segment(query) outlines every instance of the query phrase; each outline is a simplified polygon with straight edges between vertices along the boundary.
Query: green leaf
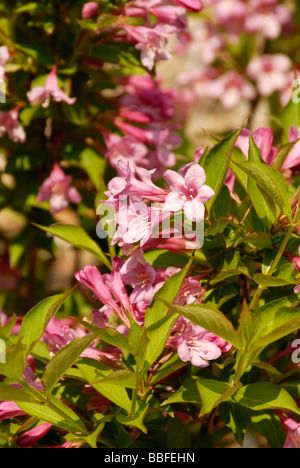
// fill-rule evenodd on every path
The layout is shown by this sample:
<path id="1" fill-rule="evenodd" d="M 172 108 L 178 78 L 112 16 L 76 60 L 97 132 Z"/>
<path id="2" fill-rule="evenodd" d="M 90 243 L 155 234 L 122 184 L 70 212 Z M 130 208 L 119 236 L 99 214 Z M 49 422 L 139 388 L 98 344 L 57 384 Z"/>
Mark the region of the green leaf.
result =
<path id="1" fill-rule="evenodd" d="M 166 430 L 167 434 L 167 448 L 179 449 L 182 448 L 187 449 L 191 448 L 191 438 L 189 433 L 186 429 L 186 426 L 183 421 L 179 418 L 175 416 L 174 418 L 169 417 L 167 426 Z"/>
<path id="2" fill-rule="evenodd" d="M 128 338 L 129 343 L 132 350 L 132 354 L 134 355 L 137 366 L 139 370 L 143 369 L 147 347 L 149 344 L 149 339 L 145 329 L 139 325 L 131 318 L 131 326 L 129 331 Z"/>
<path id="3" fill-rule="evenodd" d="M 243 443 L 246 431 L 249 424 L 249 410 L 239 404 L 230 401 L 226 402 L 222 402 L 218 410 L 220 417 L 224 422 L 232 431 L 237 442 L 241 445 L 243 445 Z"/>
<path id="4" fill-rule="evenodd" d="M 139 407 L 134 416 L 128 416 L 123 414 L 119 414 L 116 416 L 116 420 L 120 423 L 127 426 L 131 427 L 135 427 L 139 429 L 144 433 L 147 434 L 147 430 L 144 424 L 144 419 L 147 413 L 149 406 L 149 404 L 145 404 L 144 402 L 139 402 Z"/>
<path id="5" fill-rule="evenodd" d="M 80 323 L 92 333 L 97 334 L 101 340 L 107 343 L 132 353 L 132 349 L 128 341 L 128 337 L 125 335 L 119 332 L 114 328 L 108 327 L 102 329 L 96 325 L 76 318 Z"/>
<path id="6" fill-rule="evenodd" d="M 1 382 L 0 385 L 0 400 L 3 401 L 24 402 L 36 402 L 36 398 L 35 398 L 28 392 L 24 389 L 16 388 L 10 385 L 4 384 L 6 383 Z"/>
<path id="7" fill-rule="evenodd" d="M 20 342 L 24 348 L 25 355 L 28 355 L 33 346 L 39 341 L 52 317 L 56 314 L 66 299 L 73 290 L 74 288 L 65 293 L 49 297 L 41 301 L 28 312 L 23 319 L 20 331 L 18 337 Z"/>
<path id="8" fill-rule="evenodd" d="M 34 13 L 42 11 L 43 13 L 46 9 L 46 5 L 42 5 L 36 2 L 28 2 L 26 4 L 16 8 L 15 10 L 14 8 L 14 13 L 20 14 L 25 12 Z"/>
<path id="9" fill-rule="evenodd" d="M 149 340 L 145 353 L 145 359 L 143 371 L 149 368 L 161 354 L 165 347 L 166 342 L 178 317 L 176 314 L 171 314 L 164 317 L 147 328 L 147 336 Z"/>
<path id="10" fill-rule="evenodd" d="M 50 394 L 52 390 L 56 384 L 63 376 L 66 371 L 74 364 L 77 359 L 83 352 L 97 337 L 89 334 L 74 340 L 70 343 L 56 352 L 52 358 L 47 365 L 42 378 L 46 394 Z"/>
<path id="11" fill-rule="evenodd" d="M 292 221 L 292 216 L 289 198 L 289 187 L 283 175 L 279 172 L 263 163 L 247 161 L 243 163 L 234 163 L 250 177 L 268 194 L 271 199 L 273 199 L 283 214 L 287 216 L 290 221 Z"/>
<path id="12" fill-rule="evenodd" d="M 200 165 L 204 168 L 206 175 L 206 184 L 214 190 L 215 194 L 206 205 L 208 212 L 210 212 L 215 200 L 223 187 L 230 164 L 231 154 L 235 143 L 241 131 L 240 129 L 232 133 L 212 147 L 207 154 L 200 159 Z"/>
<path id="13" fill-rule="evenodd" d="M 183 282 L 188 272 L 193 261 L 193 255 L 186 265 L 182 270 L 168 278 L 162 287 L 155 295 L 154 300 L 150 306 L 147 309 L 145 317 L 145 324 L 146 328 L 147 328 L 162 318 L 167 314 L 168 310 L 168 306 L 160 301 L 162 299 L 169 302 L 173 302 L 176 298 L 179 292 Z"/>
<path id="14" fill-rule="evenodd" d="M 261 273 L 258 273 L 254 274 L 253 279 L 258 285 L 261 285 L 267 287 L 274 287 L 287 286 L 292 284 L 296 284 L 296 281 L 292 283 L 282 278 L 278 277 L 265 275 Z"/>
<path id="15" fill-rule="evenodd" d="M 202 304 L 179 306 L 169 304 L 169 308 L 180 315 L 182 315 L 192 322 L 194 325 L 198 325 L 202 327 L 227 341 L 240 350 L 242 349 L 242 345 L 240 336 L 231 323 L 224 314 L 217 309 L 207 304 Z"/>
<path id="16" fill-rule="evenodd" d="M 96 383 L 108 384 L 120 386 L 127 388 L 132 388 L 132 389 L 136 388 L 137 380 L 137 374 L 134 372 L 130 370 L 126 369 L 118 369 L 107 376 L 103 378 L 102 378 L 98 381 Z"/>
<path id="17" fill-rule="evenodd" d="M 54 236 L 64 240 L 70 243 L 79 249 L 85 250 L 93 255 L 105 265 L 111 270 L 111 265 L 108 259 L 101 249 L 99 245 L 85 232 L 83 228 L 73 225 L 57 224 L 53 226 L 48 227 L 33 223 L 37 227 Z"/>
<path id="18" fill-rule="evenodd" d="M 68 161 L 72 164 L 76 165 L 84 169 L 90 178 L 92 182 L 97 189 L 100 189 L 101 181 L 101 177 L 105 170 L 107 163 L 104 157 L 94 148 L 90 146 L 67 143 L 62 149 L 62 158 Z"/>
<path id="19" fill-rule="evenodd" d="M 255 431 L 256 432 L 267 439 L 270 448 L 282 448 L 286 439 L 286 433 L 283 428 L 279 418 L 275 413 L 265 412 L 261 414 L 255 414 L 251 416 L 251 422 Z"/>
<path id="20" fill-rule="evenodd" d="M 55 65 L 55 56 L 50 49 L 41 45 L 33 45 L 35 46 L 30 45 L 24 46 L 25 45 L 16 44 L 16 48 L 34 59 L 37 63 L 41 63 L 44 65 L 51 67 Z"/>
<path id="21" fill-rule="evenodd" d="M 244 237 L 238 240 L 235 245 L 244 244 L 248 245 L 251 247 L 256 248 L 262 250 L 268 249 L 272 249 L 272 240 L 270 234 L 269 234 L 265 232 L 253 232 L 249 233 Z"/>
<path id="22" fill-rule="evenodd" d="M 246 300 L 244 298 L 242 308 L 239 318 L 239 323 L 240 325 L 239 330 L 244 348 L 247 349 L 255 333 L 257 324 L 257 319 L 252 314 L 250 310 Z"/>
<path id="23" fill-rule="evenodd" d="M 240 404 L 255 411 L 260 411 L 270 409 L 279 409 L 293 412 L 294 413 L 300 415 L 300 410 L 295 402 L 288 392 L 282 388 L 273 384 L 265 382 L 256 383 L 247 385 L 239 389 L 232 398 Z"/>
<path id="24" fill-rule="evenodd" d="M 106 375 L 103 371 L 104 366 L 96 360 L 88 358 L 82 358 L 75 363 L 82 374 L 90 384 L 97 391 L 111 401 L 121 408 L 125 409 L 129 414 L 131 407 L 131 403 L 127 393 L 124 387 L 109 383 L 103 383 L 99 381 L 99 377 L 103 376 L 103 379 Z"/>
<path id="25" fill-rule="evenodd" d="M 269 321 L 264 319 L 263 323 L 257 330 L 256 336 L 257 338 L 252 342 L 250 350 L 251 352 L 255 350 L 263 349 L 271 343 L 276 341 L 287 335 L 296 331 L 300 328 L 300 307 L 296 308 L 281 307 L 275 314 L 273 318 L 271 316 Z"/>
<path id="26" fill-rule="evenodd" d="M 20 379 L 23 373 L 25 366 L 24 346 L 18 341 L 16 344 L 5 350 L 5 362 L 0 362 L 0 374 L 1 374 L 11 379 L 16 382 Z"/>
<path id="27" fill-rule="evenodd" d="M 103 62 L 114 63 L 121 65 L 138 67 L 142 68 L 140 60 L 140 55 L 138 51 L 132 45 L 125 42 L 113 43 L 106 42 L 98 46 L 92 47 L 89 52 L 89 57 L 99 60 Z"/>
<path id="28" fill-rule="evenodd" d="M 233 394 L 238 390 L 242 384 L 239 384 L 235 386 L 232 386 L 225 382 L 220 381 L 211 379 L 198 379 L 196 383 L 200 396 L 202 404 L 200 416 L 202 416 L 209 413 L 216 407 L 221 403 L 230 399 Z"/>
<path id="29" fill-rule="evenodd" d="M 218 268 L 220 272 L 212 279 L 210 283 L 214 285 L 224 280 L 233 276 L 242 275 L 250 276 L 248 269 L 241 260 L 239 252 L 233 252 L 222 257 L 221 265 Z"/>
<path id="30" fill-rule="evenodd" d="M 52 396 L 47 404 L 43 403 L 35 402 L 18 402 L 18 406 L 24 411 L 28 414 L 41 420 L 52 424 L 67 431 L 78 432 L 85 434 L 87 434 L 86 428 L 82 422 L 76 414 L 68 407 Z"/>
<path id="31" fill-rule="evenodd" d="M 179 389 L 167 399 L 163 401 L 162 406 L 171 404 L 176 403 L 183 403 L 181 402 L 187 403 L 200 404 L 201 400 L 197 385 L 197 377 L 193 376 L 194 377 L 190 377 L 184 381 Z"/>

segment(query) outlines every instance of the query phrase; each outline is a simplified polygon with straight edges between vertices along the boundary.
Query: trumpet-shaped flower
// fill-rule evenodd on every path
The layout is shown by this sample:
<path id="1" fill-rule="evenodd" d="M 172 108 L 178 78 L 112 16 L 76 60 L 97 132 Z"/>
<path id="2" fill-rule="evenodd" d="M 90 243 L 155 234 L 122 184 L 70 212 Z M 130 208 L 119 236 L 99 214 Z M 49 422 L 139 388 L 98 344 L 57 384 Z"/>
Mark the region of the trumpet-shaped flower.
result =
<path id="1" fill-rule="evenodd" d="M 171 190 L 169 194 L 166 197 L 164 205 L 164 210 L 176 212 L 183 210 L 186 217 L 193 221 L 200 222 L 204 220 L 205 210 L 204 203 L 209 201 L 215 194 L 211 187 L 205 185 L 206 176 L 203 168 L 196 163 L 191 165 L 183 176 L 172 170 L 167 170 L 164 175 L 165 180 L 167 181 Z"/>
<path id="2" fill-rule="evenodd" d="M 49 200 L 50 204 L 50 209 L 51 215 L 67 207 L 69 202 L 76 203 L 80 203 L 81 199 L 81 195 L 76 188 L 71 186 L 72 178 L 71 176 L 66 176 L 64 172 L 59 165 L 60 164 L 55 163 L 52 171 L 49 177 L 45 180 L 40 188 L 39 192 L 37 196 L 37 201 L 41 203 Z"/>
<path id="3" fill-rule="evenodd" d="M 206 367 L 209 365 L 207 361 L 219 358 L 221 355 L 221 349 L 213 342 L 206 339 L 207 330 L 199 326 L 195 326 L 191 324 L 188 324 L 183 333 L 179 341 L 179 344 L 177 349 L 178 355 L 182 361 L 186 362 L 189 361 L 194 365 L 200 367 Z"/>
<path id="4" fill-rule="evenodd" d="M 29 100 L 33 106 L 41 106 L 45 108 L 49 107 L 50 102 L 51 98 L 57 102 L 65 102 L 70 105 L 73 105 L 77 100 L 75 97 L 71 98 L 66 95 L 59 86 L 57 74 L 57 67 L 54 67 L 50 73 L 47 77 L 45 82 L 45 86 L 37 86 L 32 88 L 27 94 Z"/>

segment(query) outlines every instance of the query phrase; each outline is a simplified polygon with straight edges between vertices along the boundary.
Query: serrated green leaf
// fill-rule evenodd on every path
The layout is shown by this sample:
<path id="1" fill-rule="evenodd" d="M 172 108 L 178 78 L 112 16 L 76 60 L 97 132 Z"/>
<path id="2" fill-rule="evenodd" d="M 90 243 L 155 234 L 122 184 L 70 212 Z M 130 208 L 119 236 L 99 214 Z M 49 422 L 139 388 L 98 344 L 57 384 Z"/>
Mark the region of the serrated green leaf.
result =
<path id="1" fill-rule="evenodd" d="M 186 265 L 182 270 L 168 278 L 162 287 L 155 295 L 154 299 L 152 303 L 147 309 L 145 317 L 145 324 L 146 328 L 150 326 L 162 318 L 166 315 L 168 311 L 168 307 L 166 304 L 162 303 L 160 299 L 162 299 L 169 302 L 173 302 L 177 296 L 179 292 L 183 282 L 190 268 L 193 261 L 193 255 L 191 257 Z"/>
<path id="2" fill-rule="evenodd" d="M 208 212 L 210 212 L 215 200 L 223 187 L 230 164 L 232 150 L 241 130 L 240 129 L 232 133 L 212 147 L 207 154 L 200 159 L 200 165 L 204 168 L 206 176 L 206 184 L 214 190 L 215 194 L 206 205 Z"/>
<path id="3" fill-rule="evenodd" d="M 106 383 L 99 382 L 99 378 L 102 376 L 104 377 L 108 374 L 103 373 L 102 370 L 104 366 L 96 360 L 88 358 L 82 358 L 75 363 L 82 374 L 90 384 L 97 391 L 111 401 L 121 408 L 125 409 L 129 414 L 131 409 L 131 403 L 127 393 L 124 387 Z"/>
<path id="4" fill-rule="evenodd" d="M 279 172 L 265 164 L 264 163 L 247 161 L 243 163 L 234 163 L 250 177 L 267 193 L 270 198 L 274 200 L 281 212 L 287 216 L 290 221 L 292 221 L 292 215 L 289 197 L 289 192 L 288 185 L 283 175 Z"/>

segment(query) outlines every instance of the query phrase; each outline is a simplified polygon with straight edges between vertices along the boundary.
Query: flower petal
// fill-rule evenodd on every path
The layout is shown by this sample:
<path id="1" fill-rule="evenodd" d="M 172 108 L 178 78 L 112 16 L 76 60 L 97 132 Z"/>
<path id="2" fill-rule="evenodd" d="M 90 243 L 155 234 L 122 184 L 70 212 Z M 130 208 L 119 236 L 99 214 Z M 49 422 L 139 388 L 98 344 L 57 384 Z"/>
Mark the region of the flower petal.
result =
<path id="1" fill-rule="evenodd" d="M 172 211 L 176 212 L 182 210 L 184 202 L 182 198 L 179 194 L 175 192 L 170 192 L 166 197 L 163 209 L 165 211 Z"/>

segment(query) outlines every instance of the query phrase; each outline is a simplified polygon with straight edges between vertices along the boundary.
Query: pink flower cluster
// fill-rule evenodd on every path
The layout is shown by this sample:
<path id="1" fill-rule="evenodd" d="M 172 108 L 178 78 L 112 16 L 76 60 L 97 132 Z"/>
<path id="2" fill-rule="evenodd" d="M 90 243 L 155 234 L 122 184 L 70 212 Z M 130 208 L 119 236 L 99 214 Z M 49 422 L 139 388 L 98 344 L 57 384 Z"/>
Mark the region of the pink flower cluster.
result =
<path id="1" fill-rule="evenodd" d="M 107 199 L 103 203 L 114 210 L 114 221 L 117 227 L 112 240 L 113 245 L 117 243 L 121 246 L 124 252 L 128 252 L 138 243 L 146 250 L 154 247 L 177 248 L 181 250 L 185 241 L 187 248 L 201 247 L 203 241 L 205 209 L 204 204 L 214 196 L 214 191 L 204 183 L 206 178 L 204 171 L 197 162 L 187 164 L 178 171 L 167 170 L 163 176 L 168 186 L 160 187 L 153 182 L 151 171 L 141 167 L 136 167 L 135 174 L 131 169 L 129 164 L 119 159 L 118 166 L 118 176 L 112 179 L 108 184 L 108 189 L 105 193 Z M 196 222 L 195 230 L 187 226 L 187 220 Z"/>
<path id="2" fill-rule="evenodd" d="M 113 271 L 109 274 L 101 274 L 96 266 L 87 266 L 75 274 L 76 278 L 83 286 L 88 287 L 103 305 L 99 310 L 93 309 L 93 321 L 100 327 L 110 326 L 110 317 L 117 317 L 120 321 L 118 332 L 128 334 L 130 327 L 130 317 L 140 325 L 144 327 L 145 314 L 155 295 L 169 278 L 180 271 L 179 267 L 157 268 L 152 267 L 145 259 L 142 249 L 138 247 L 124 260 L 117 257 L 113 259 Z M 200 367 L 205 367 L 209 365 L 208 361 L 219 358 L 222 353 L 231 350 L 231 345 L 203 328 L 192 324 L 184 317 L 180 317 L 174 327 L 166 344 L 167 348 L 177 350 L 179 357 L 185 362 L 189 362 Z M 204 274 L 188 276 L 183 282 L 177 298 L 177 304 L 183 305 L 200 303 L 203 292 L 200 281 Z"/>
<path id="3" fill-rule="evenodd" d="M 203 226 L 205 214 L 205 204 L 214 195 L 214 191 L 205 184 L 205 172 L 198 162 L 193 162 L 184 166 L 177 172 L 169 170 L 164 173 L 165 187 L 158 187 L 152 180 L 151 171 L 139 166 L 135 166 L 135 173 L 121 158 L 117 165 L 119 175 L 108 182 L 108 190 L 105 194 L 107 198 L 103 204 L 114 209 L 114 217 L 117 227 L 112 243 L 120 245 L 125 258 L 115 257 L 112 262 L 112 273 L 101 274 L 96 266 L 87 266 L 75 274 L 76 279 L 84 286 L 89 288 L 103 306 L 98 310 L 93 310 L 93 320 L 100 326 L 110 326 L 112 316 L 119 318 L 121 333 L 127 334 L 130 328 L 132 319 L 143 327 L 146 313 L 156 294 L 169 278 L 180 271 L 180 267 L 155 268 L 146 261 L 145 251 L 154 247 L 162 247 L 179 251 L 185 248 L 194 248 L 197 242 L 201 245 L 202 239 L 176 237 L 177 225 L 172 226 L 166 222 L 177 213 L 183 213 L 187 219 Z M 166 346 L 178 352 L 178 356 L 185 362 L 191 362 L 195 365 L 202 367 L 209 365 L 208 361 L 216 358 L 230 349 L 230 345 L 201 327 L 195 326 L 181 316 L 174 327 Z M 203 292 L 200 281 L 205 274 L 193 274 L 189 273 L 183 282 L 177 298 L 177 304 L 183 305 L 201 302 Z"/>
<path id="4" fill-rule="evenodd" d="M 197 66 L 178 76 L 178 86 L 182 89 L 188 89 L 193 95 L 193 101 L 205 98 L 220 101 L 225 108 L 234 108 L 242 101 L 255 101 L 259 96 L 268 97 L 275 92 L 279 93 L 282 106 L 286 105 L 291 97 L 295 70 L 291 59 L 283 53 L 268 53 L 266 49 L 259 47 L 253 51 L 246 65 L 234 66 L 235 57 L 231 55 L 231 48 L 237 46 L 244 35 L 255 36 L 271 41 L 289 33 L 293 28 L 293 17 L 291 11 L 277 0 L 205 0 L 205 17 L 194 26 L 190 27 L 179 50 L 189 58 L 189 62 L 197 64 Z"/>
<path id="5" fill-rule="evenodd" d="M 180 123 L 177 118 L 175 106 L 176 102 L 174 94 L 171 90 L 162 90 L 159 78 L 155 82 L 149 74 L 140 76 L 132 75 L 121 82 L 125 92 L 120 96 L 118 115 L 113 122 L 122 134 L 110 134 L 104 131 L 104 138 L 106 146 L 105 156 L 112 167 L 118 170 L 118 159 L 129 161 L 132 172 L 137 167 L 142 167 L 148 170 L 153 170 L 155 179 L 160 177 L 166 168 L 175 166 L 176 159 L 174 151 L 181 145 L 182 139 L 177 130 L 181 127 Z"/>

